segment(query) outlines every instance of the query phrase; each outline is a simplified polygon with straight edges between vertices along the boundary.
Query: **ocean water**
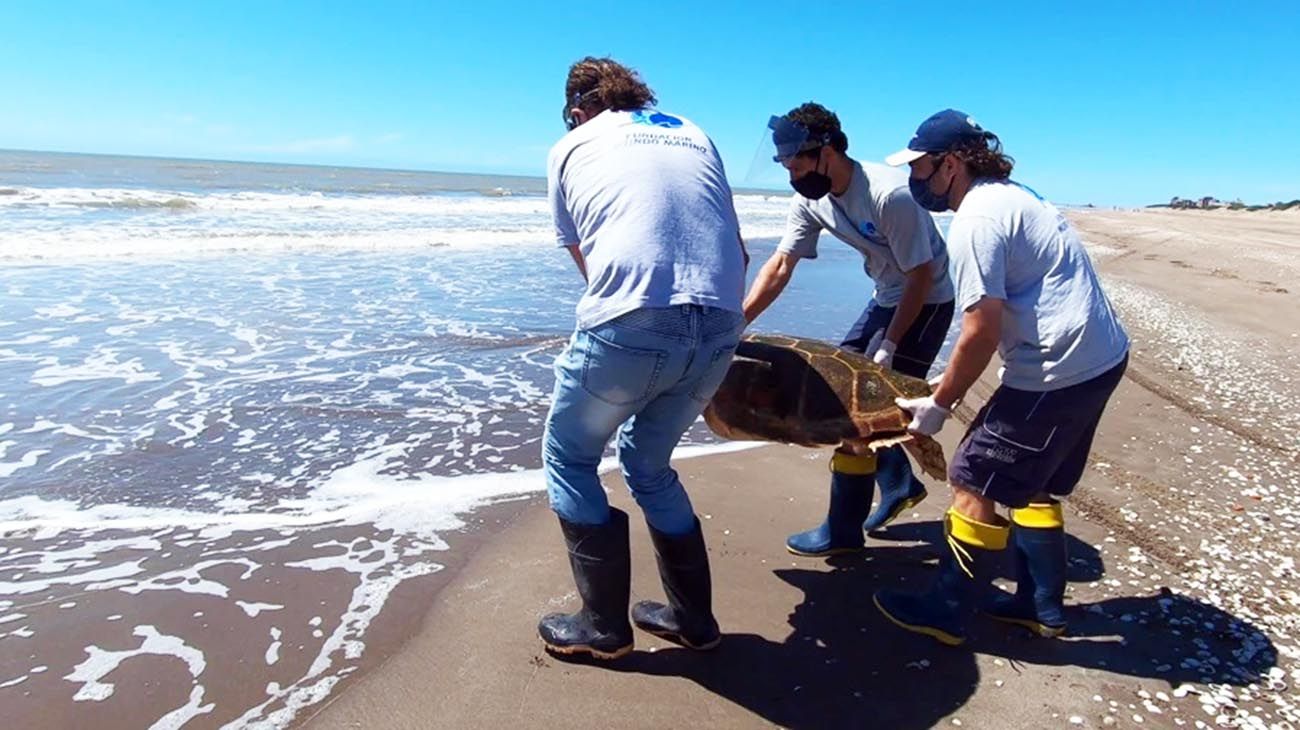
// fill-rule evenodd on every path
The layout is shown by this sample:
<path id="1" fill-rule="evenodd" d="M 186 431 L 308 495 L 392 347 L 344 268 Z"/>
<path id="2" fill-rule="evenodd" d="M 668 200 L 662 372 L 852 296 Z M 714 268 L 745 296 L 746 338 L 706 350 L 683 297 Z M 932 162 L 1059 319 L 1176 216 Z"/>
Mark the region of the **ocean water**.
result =
<path id="1" fill-rule="evenodd" d="M 92 704 L 121 690 L 104 679 L 131 656 L 165 655 L 186 660 L 195 688 L 165 715 L 169 723 L 197 717 L 272 727 L 289 723 L 300 709 L 321 701 L 362 657 L 370 624 L 402 581 L 435 572 L 476 508 L 541 492 L 539 439 L 552 385 L 550 365 L 569 335 L 582 282 L 567 254 L 554 247 L 541 179 L 34 153 L 0 152 L 0 535 L 0 694 L 39 687 L 38 697 L 65 689 L 71 703 Z M 852 323 L 872 293 L 856 252 L 828 240 L 819 259 L 802 264 L 789 289 L 755 329 L 835 339 Z M 274 680 L 252 695 L 208 687 L 222 654 L 197 626 L 233 603 L 232 630 L 263 636 L 257 657 Z M 787 197 L 738 195 L 737 206 L 756 266 L 771 253 L 784 221 Z M 681 456 L 729 449 L 699 425 L 686 437 Z M 298 628 L 297 661 L 285 660 L 289 617 L 306 610 L 315 622 Z M 182 600 L 194 603 L 193 625 L 155 622 Z M 340 585 L 319 607 L 298 605 L 320 597 L 291 585 Z M 70 643 L 49 660 L 26 650 Z M 95 642 L 113 630 L 122 634 L 112 652 Z"/>

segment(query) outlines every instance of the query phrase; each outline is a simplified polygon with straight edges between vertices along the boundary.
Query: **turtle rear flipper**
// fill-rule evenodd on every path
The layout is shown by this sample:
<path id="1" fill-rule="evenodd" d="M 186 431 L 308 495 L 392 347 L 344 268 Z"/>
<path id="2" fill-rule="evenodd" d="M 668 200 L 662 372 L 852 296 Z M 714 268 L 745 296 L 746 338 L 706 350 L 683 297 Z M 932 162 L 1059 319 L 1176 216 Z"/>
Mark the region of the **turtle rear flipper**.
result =
<path id="1" fill-rule="evenodd" d="M 875 453 L 896 445 L 902 445 L 925 474 L 940 481 L 947 481 L 947 465 L 941 446 L 932 437 L 908 432 L 869 438 L 845 439 L 839 447 L 855 454 Z"/>
<path id="2" fill-rule="evenodd" d="M 948 477 L 946 459 L 939 443 L 929 436 L 913 434 L 911 438 L 901 443 L 906 451 L 907 450 L 919 467 L 929 476 L 941 482 L 946 482 Z"/>

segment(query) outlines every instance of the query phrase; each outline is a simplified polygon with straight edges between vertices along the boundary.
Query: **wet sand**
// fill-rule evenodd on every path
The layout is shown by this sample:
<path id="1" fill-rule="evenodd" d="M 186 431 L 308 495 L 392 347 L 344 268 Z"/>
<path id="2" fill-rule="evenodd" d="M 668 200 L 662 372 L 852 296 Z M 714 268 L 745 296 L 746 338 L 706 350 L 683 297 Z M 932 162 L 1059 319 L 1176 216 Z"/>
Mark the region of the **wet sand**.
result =
<path id="1" fill-rule="evenodd" d="M 0 615 L 0 672 L 9 679 L 0 689 L 5 728 L 142 727 L 216 727 L 245 725 L 244 710 L 255 707 L 277 727 L 351 676 L 383 665 L 419 627 L 431 601 L 454 577 L 484 540 L 526 511 L 532 502 L 516 500 L 483 508 L 467 519 L 467 528 L 447 534 L 449 549 L 436 554 L 438 570 L 401 579 L 393 571 L 391 595 L 375 595 L 385 576 L 359 581 L 358 571 L 344 567 L 350 555 L 364 562 L 384 538 L 369 524 L 305 530 L 239 532 L 216 542 L 188 539 L 183 528 L 154 533 L 160 541 L 172 536 L 188 548 L 164 552 L 140 544 L 137 534 L 123 534 L 124 547 L 99 556 L 106 566 L 134 562 L 144 576 L 64 584 L 50 565 L 48 588 L 12 598 Z M 5 541 L 5 561 L 46 550 L 50 542 L 35 536 L 8 535 Z M 303 563 L 322 559 L 322 544 L 340 569 L 325 570 Z M 168 591 L 168 600 L 144 600 L 157 591 Z M 0 576 L 14 581 L 25 576 L 10 572 Z M 99 541 L 113 540 L 114 534 L 100 534 Z"/>
<path id="2" fill-rule="evenodd" d="M 1130 370 L 1105 416 L 1088 472 L 1067 509 L 1071 559 L 1071 633 L 1065 640 L 1043 640 L 991 622 L 979 622 L 967 647 L 950 649 L 893 628 L 869 603 L 879 586 L 923 586 L 932 576 L 946 487 L 931 483 L 931 498 L 854 556 L 820 560 L 789 556 L 783 537 L 818 522 L 824 511 L 827 453 L 775 446 L 678 464 L 703 520 L 715 577 L 715 605 L 726 636 L 717 651 L 699 655 L 639 633 L 637 651 L 619 662 L 594 666 L 544 654 L 534 631 L 539 614 L 574 605 L 572 583 L 555 520 L 539 500 L 484 545 L 438 594 L 422 624 L 382 666 L 356 679 L 308 722 L 318 727 L 934 727 L 1290 727 L 1300 723 L 1300 598 L 1295 564 L 1300 513 L 1300 415 L 1294 353 L 1300 333 L 1300 215 L 1285 213 L 1079 211 L 1073 214 L 1135 342 Z M 633 598 L 662 596 L 647 535 L 633 510 Z M 635 510 L 616 475 L 607 479 L 615 505 Z M 975 405 L 992 390 L 991 372 L 968 399 Z M 942 436 L 949 453 L 962 429 L 954 422 Z"/>

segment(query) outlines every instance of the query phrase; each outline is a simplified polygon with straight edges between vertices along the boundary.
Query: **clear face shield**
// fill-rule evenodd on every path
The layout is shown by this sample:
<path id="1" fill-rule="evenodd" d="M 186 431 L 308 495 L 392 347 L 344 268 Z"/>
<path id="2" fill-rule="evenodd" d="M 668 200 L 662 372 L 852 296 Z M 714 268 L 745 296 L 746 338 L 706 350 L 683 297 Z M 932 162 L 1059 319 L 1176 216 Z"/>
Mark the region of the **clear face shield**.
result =
<path id="1" fill-rule="evenodd" d="M 789 172 L 785 166 L 786 162 L 800 152 L 816 149 L 824 144 L 824 140 L 811 138 L 809 130 L 802 125 L 783 116 L 772 116 L 768 121 L 744 181 L 746 187 L 759 188 L 788 189 L 790 182 Z"/>

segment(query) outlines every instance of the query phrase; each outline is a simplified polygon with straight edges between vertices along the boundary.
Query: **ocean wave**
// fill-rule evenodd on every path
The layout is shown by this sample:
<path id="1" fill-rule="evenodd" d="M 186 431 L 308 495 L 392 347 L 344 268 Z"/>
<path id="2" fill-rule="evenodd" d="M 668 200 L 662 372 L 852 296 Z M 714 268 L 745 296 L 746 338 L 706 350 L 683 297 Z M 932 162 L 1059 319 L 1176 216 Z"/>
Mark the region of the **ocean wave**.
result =
<path id="1" fill-rule="evenodd" d="M 440 213 L 547 212 L 545 198 L 535 195 L 523 195 L 506 190 L 477 194 L 425 195 L 384 194 L 357 195 L 327 194 L 316 192 L 215 192 L 200 194 L 175 191 L 110 188 L 64 188 L 14 188 L 0 200 L 0 207 L 90 208 L 189 208 L 213 212 L 247 212 L 325 210 L 436 214 Z"/>
<path id="2" fill-rule="evenodd" d="M 198 209 L 207 211 L 336 210 L 423 213 L 491 213 L 516 212 L 550 214 L 544 196 L 497 187 L 466 194 L 417 195 L 401 194 L 327 194 L 316 191 L 292 192 L 215 192 L 200 194 L 176 191 L 121 188 L 21 188 L 0 188 L 0 207 L 97 208 L 147 209 L 151 208 Z M 789 206 L 789 195 L 738 194 L 734 198 L 738 212 L 784 214 Z"/>
<path id="3" fill-rule="evenodd" d="M 47 539 L 71 530 L 85 535 L 120 530 L 158 530 L 181 527 L 197 530 L 206 540 L 245 531 L 343 524 L 372 524 L 382 529 L 436 538 L 436 532 L 464 528 L 463 515 L 507 498 L 542 492 L 545 488 L 541 470 L 467 474 L 460 476 L 405 478 L 388 475 L 387 468 L 406 448 L 403 444 L 385 446 L 325 476 L 303 497 L 282 499 L 270 507 L 244 511 L 209 511 L 171 507 L 138 506 L 121 503 L 85 504 L 70 500 L 26 496 L 0 500 L 0 535 L 8 537 L 21 534 Z M 765 445 L 759 442 L 734 441 L 706 445 L 680 446 L 673 452 L 673 461 L 752 449 Z M 618 468 L 616 459 L 604 458 L 597 469 L 602 475 Z"/>
<path id="4" fill-rule="evenodd" d="M 275 252 L 309 250 L 385 250 L 452 247 L 463 248 L 527 245 L 549 246 L 554 244 L 554 228 L 546 199 L 501 188 L 494 194 L 392 195 L 328 195 L 320 193 L 250 192 L 214 192 L 202 194 L 157 190 L 66 188 L 6 188 L 15 192 L 0 196 L 0 261 L 69 261 L 83 258 L 202 255 L 231 252 Z M 789 198 L 782 195 L 737 195 L 734 201 L 746 239 L 780 236 L 784 227 Z"/>
<path id="5" fill-rule="evenodd" d="M 13 264 L 67 263 L 82 260 L 113 258 L 181 258 L 243 253 L 282 253 L 324 251 L 397 251 L 419 249 L 489 250 L 507 246 L 530 246 L 550 248 L 554 243 L 553 230 L 548 226 L 516 230 L 434 229 L 415 231 L 329 232 L 317 234 L 264 234 L 116 235 L 109 231 L 31 233 L 15 236 L 0 234 L 0 260 Z M 744 228 L 745 240 L 778 238 L 781 234 L 781 227 Z"/>
<path id="6" fill-rule="evenodd" d="M 198 208 L 197 203 L 193 200 L 177 197 L 161 200 L 129 197 L 115 200 L 87 202 L 82 204 L 86 207 L 96 208 L 135 209 L 141 210 L 156 209 L 163 209 L 180 211 Z"/>

